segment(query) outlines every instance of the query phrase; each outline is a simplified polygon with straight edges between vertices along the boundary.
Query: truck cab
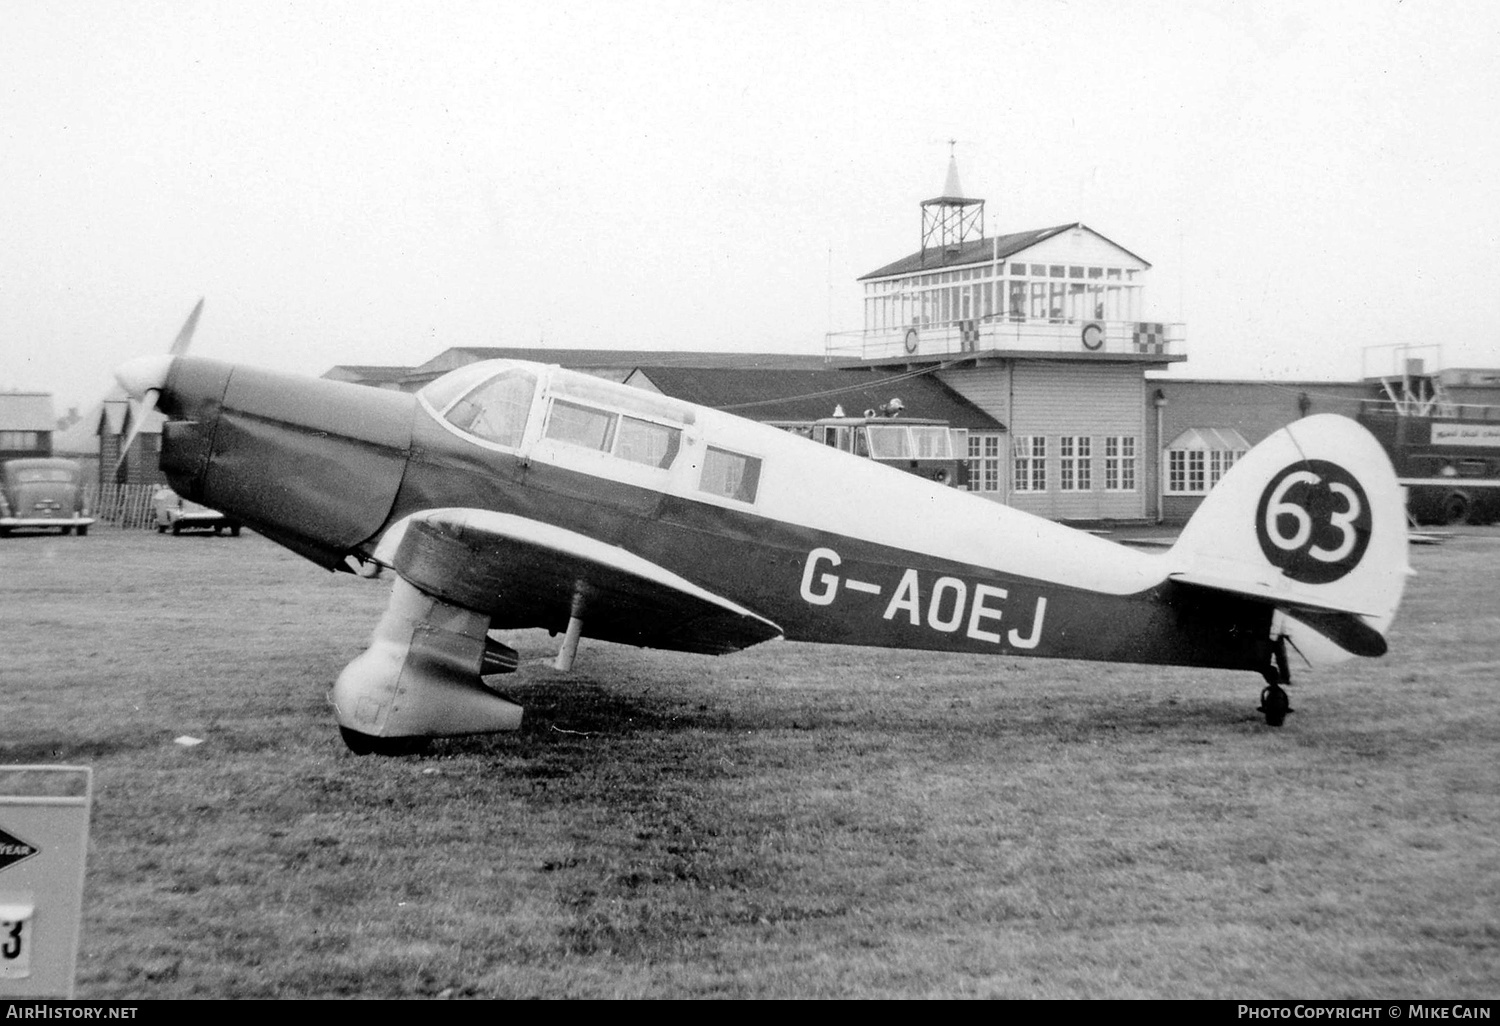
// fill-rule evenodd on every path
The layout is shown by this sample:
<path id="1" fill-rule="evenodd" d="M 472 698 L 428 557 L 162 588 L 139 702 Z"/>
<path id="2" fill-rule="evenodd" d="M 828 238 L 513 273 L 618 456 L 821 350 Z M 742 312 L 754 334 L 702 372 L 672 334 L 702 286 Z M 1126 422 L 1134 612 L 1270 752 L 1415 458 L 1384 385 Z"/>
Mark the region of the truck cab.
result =
<path id="1" fill-rule="evenodd" d="M 966 488 L 968 474 L 967 455 L 967 430 L 950 428 L 944 420 L 902 417 L 896 400 L 880 411 L 871 410 L 858 417 L 835 415 L 814 422 L 811 436 L 813 441 L 952 487 Z"/>

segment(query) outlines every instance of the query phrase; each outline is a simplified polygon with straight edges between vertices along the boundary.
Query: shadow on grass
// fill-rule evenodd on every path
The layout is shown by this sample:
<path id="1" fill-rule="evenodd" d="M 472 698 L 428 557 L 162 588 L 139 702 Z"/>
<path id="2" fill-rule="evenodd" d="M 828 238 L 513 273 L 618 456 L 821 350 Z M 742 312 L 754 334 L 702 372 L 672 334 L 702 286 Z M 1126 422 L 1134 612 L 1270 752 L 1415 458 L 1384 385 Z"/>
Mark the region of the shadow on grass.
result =
<path id="1" fill-rule="evenodd" d="M 0 763 L 15 764 L 44 763 L 87 763 L 124 753 L 137 752 L 161 747 L 162 739 L 158 732 L 148 736 L 137 734 L 118 734 L 94 738 L 43 737 L 19 742 L 0 743 Z"/>

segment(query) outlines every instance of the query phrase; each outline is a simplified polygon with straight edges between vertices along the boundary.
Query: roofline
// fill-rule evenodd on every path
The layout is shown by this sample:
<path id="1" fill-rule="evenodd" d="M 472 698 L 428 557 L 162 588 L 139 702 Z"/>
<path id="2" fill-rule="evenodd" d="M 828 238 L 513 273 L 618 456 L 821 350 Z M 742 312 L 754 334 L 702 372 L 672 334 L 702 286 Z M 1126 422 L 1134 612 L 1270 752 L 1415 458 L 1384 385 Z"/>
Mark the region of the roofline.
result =
<path id="1" fill-rule="evenodd" d="M 1049 228 L 1031 230 L 1040 234 L 1021 247 L 1006 251 L 1004 259 L 1008 259 L 1058 235 L 1069 230 L 1080 228 L 1093 234 L 1149 268 L 1153 266 L 1149 261 L 1082 222 L 1073 222 Z M 994 262 L 995 256 L 990 256 L 941 263 L 932 268 L 922 268 L 909 271 L 882 273 L 883 268 L 858 277 L 856 281 L 862 281 L 909 277 L 915 273 L 925 273 L 931 270 L 946 269 Z M 977 242 L 993 241 L 1011 235 L 1028 235 L 1028 231 L 981 237 Z M 983 247 L 976 247 L 976 253 L 981 252 Z M 912 254 L 899 259 L 909 259 Z"/>

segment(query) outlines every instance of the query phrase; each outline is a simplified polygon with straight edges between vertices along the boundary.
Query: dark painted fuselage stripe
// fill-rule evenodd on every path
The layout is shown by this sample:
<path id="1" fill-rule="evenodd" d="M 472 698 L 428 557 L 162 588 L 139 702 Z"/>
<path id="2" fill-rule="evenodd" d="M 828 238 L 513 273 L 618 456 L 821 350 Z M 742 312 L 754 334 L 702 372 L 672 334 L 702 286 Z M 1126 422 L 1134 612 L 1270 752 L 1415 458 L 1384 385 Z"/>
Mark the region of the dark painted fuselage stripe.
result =
<path id="1" fill-rule="evenodd" d="M 618 545 L 779 624 L 789 639 L 842 644 L 1260 670 L 1269 659 L 1269 606 L 1168 581 L 1133 595 L 1109 595 L 1015 575 L 770 518 L 474 447 L 463 447 L 418 416 L 412 453 L 391 520 L 426 509 L 446 507 L 483 508 L 530 518 Z"/>

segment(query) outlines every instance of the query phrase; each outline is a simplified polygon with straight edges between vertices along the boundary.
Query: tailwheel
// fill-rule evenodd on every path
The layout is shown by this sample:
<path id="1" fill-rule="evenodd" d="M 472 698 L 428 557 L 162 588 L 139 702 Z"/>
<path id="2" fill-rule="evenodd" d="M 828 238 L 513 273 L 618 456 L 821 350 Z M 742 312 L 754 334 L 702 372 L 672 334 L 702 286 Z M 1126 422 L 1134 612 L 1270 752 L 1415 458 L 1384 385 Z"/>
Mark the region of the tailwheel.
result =
<path id="1" fill-rule="evenodd" d="M 1269 726 L 1278 727 L 1283 725 L 1287 714 L 1294 711 L 1289 704 L 1289 698 L 1285 690 L 1278 684 L 1273 683 L 1264 688 L 1261 694 L 1261 704 L 1257 710 L 1265 715 L 1266 722 Z"/>
<path id="2" fill-rule="evenodd" d="M 416 754 L 426 747 L 426 739 L 419 736 L 389 737 L 375 737 L 340 725 L 341 737 L 353 755 L 360 756 L 370 755 L 395 756 Z"/>
<path id="3" fill-rule="evenodd" d="M 1265 715 L 1267 726 L 1279 727 L 1283 725 L 1286 715 L 1294 711 L 1290 706 L 1288 696 L 1282 685 L 1291 684 L 1286 648 L 1286 639 L 1284 635 L 1277 637 L 1273 643 L 1273 663 L 1263 671 L 1268 685 L 1261 691 L 1261 704 L 1257 710 Z"/>

